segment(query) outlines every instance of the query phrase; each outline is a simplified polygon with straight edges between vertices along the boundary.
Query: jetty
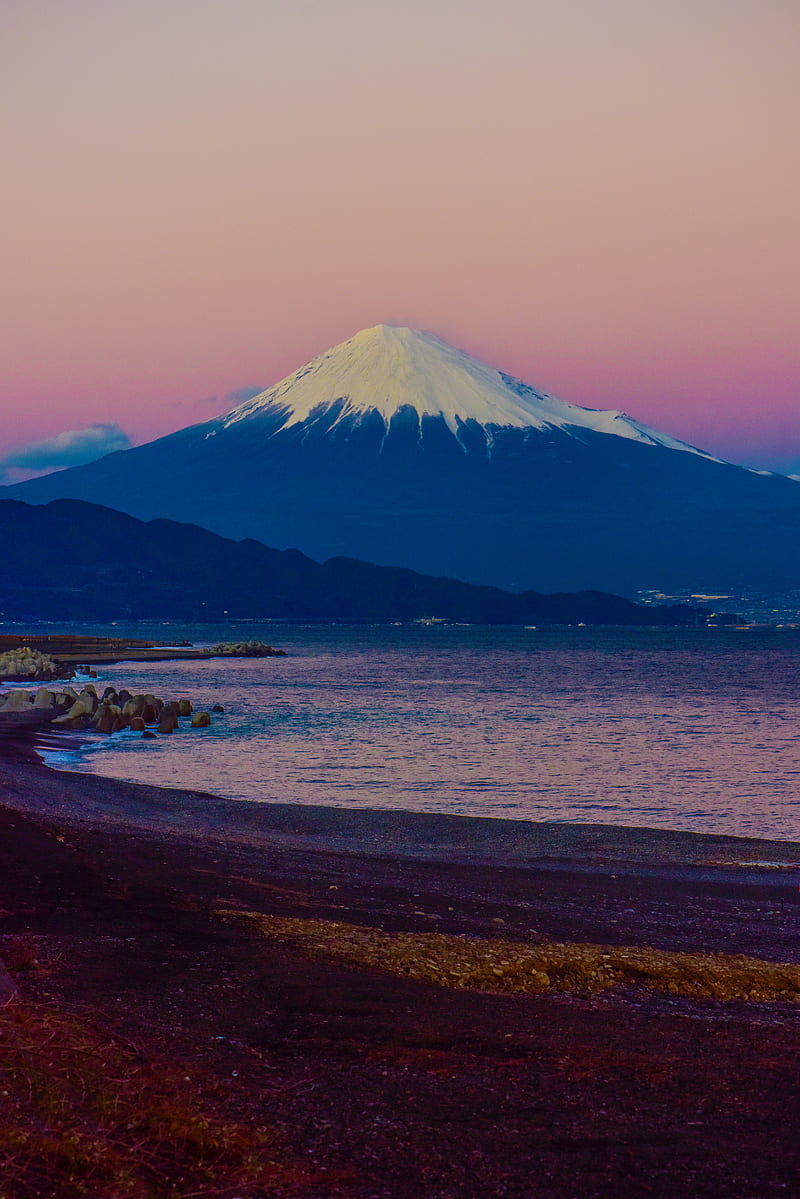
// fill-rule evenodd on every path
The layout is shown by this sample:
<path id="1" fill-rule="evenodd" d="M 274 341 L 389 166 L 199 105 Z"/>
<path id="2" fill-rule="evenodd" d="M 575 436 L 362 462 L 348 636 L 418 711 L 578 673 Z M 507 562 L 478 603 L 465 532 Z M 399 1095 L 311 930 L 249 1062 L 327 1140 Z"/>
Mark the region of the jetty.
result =
<path id="1" fill-rule="evenodd" d="M 285 656 L 285 652 L 259 642 L 239 643 L 226 643 L 212 647 L 199 647 L 187 642 L 167 645 L 152 641 L 124 638 L 112 638 L 58 633 L 46 634 L 0 634 L 0 655 L 13 652 L 26 647 L 38 653 L 47 655 L 63 666 L 89 665 L 93 666 L 114 664 L 124 662 L 154 662 L 184 659 L 195 660 L 221 656 L 237 656 L 258 657 Z"/>

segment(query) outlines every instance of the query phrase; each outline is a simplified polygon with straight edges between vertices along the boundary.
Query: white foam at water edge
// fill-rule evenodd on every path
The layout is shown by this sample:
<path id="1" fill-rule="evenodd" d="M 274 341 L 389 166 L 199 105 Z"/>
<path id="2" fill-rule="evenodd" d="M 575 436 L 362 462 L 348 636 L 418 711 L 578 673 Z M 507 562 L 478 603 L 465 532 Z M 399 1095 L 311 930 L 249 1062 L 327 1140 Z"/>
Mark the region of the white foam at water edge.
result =
<path id="1" fill-rule="evenodd" d="M 67 686 L 72 686 L 77 683 L 83 684 L 88 683 L 96 685 L 105 681 L 102 675 L 94 676 L 73 674 L 69 679 L 22 681 L 18 682 L 0 681 L 0 697 L 15 691 L 27 691 L 31 694 L 35 694 L 39 689 L 43 687 L 56 692 Z"/>
<path id="2" fill-rule="evenodd" d="M 36 752 L 46 766 L 55 769 L 72 767 L 81 761 L 82 753 L 80 749 L 66 750 L 58 750 L 38 748 Z"/>
<path id="3" fill-rule="evenodd" d="M 77 742 L 69 742 L 64 746 L 56 747 L 52 745 L 36 747 L 36 752 L 45 764 L 54 769 L 69 769 L 82 762 L 87 757 L 100 751 L 117 747 L 126 741 L 135 740 L 145 746 L 151 746 L 157 744 L 128 728 L 109 734 L 90 734 Z M 56 737 L 69 737 L 68 733 L 63 734 L 55 733 Z M 75 737 L 80 739 L 80 734 L 76 732 Z"/>

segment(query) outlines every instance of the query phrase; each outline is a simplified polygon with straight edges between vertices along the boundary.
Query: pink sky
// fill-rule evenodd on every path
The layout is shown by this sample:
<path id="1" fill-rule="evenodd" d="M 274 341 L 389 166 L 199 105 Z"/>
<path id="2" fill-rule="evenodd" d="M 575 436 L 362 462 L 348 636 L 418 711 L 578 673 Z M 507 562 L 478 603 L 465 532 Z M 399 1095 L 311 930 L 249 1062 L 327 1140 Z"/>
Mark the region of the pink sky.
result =
<path id="1" fill-rule="evenodd" d="M 6 0 L 0 20 L 0 82 L 4 151 L 3 287 L 0 291 L 0 460 L 33 441 L 88 426 L 117 424 L 137 442 L 214 415 L 234 388 L 271 384 L 306 359 L 366 326 L 384 321 L 424 328 L 562 398 L 593 407 L 612 407 L 735 460 L 782 467 L 800 462 L 800 278 L 798 121 L 800 8 L 794 0 L 406 0 L 402 6 L 374 0 L 135 0 Z"/>

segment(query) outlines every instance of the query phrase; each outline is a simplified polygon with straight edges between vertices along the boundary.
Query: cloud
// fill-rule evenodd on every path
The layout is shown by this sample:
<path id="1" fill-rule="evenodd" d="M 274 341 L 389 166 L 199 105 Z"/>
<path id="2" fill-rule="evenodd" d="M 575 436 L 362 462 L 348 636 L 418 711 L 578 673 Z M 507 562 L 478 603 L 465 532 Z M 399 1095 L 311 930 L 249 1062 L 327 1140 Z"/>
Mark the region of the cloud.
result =
<path id="1" fill-rule="evenodd" d="M 262 393 L 266 389 L 263 387 L 243 387 L 230 392 L 224 397 L 224 401 L 233 405 L 239 404 L 247 401 Z"/>
<path id="2" fill-rule="evenodd" d="M 215 415 L 222 415 L 232 408 L 260 394 L 266 390 L 266 386 L 245 386 L 231 391 L 223 395 L 211 395 L 188 401 L 179 401 L 175 407 L 193 414 L 200 415 L 203 420 L 208 419 L 208 414 L 210 410 Z"/>
<path id="3" fill-rule="evenodd" d="M 50 438 L 29 444 L 0 461 L 0 481 L 7 477 L 9 470 L 44 472 L 84 464 L 115 451 L 131 448 L 132 442 L 126 433 L 117 425 L 98 423 L 81 429 L 64 431 Z"/>

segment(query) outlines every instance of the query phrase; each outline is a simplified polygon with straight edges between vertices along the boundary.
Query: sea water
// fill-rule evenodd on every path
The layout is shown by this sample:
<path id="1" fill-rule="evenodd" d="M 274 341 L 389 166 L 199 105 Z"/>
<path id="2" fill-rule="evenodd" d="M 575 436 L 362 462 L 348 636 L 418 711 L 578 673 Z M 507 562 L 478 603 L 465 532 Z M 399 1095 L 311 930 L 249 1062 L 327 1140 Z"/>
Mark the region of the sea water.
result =
<path id="1" fill-rule="evenodd" d="M 101 671 L 105 683 L 171 698 L 189 697 L 197 708 L 225 707 L 208 730 L 188 729 L 150 741 L 128 732 L 48 754 L 51 765 L 152 784 L 206 791 L 235 799 L 423 811 L 537 820 L 609 823 L 800 840 L 800 631 L 560 629 L 419 625 L 365 627 L 244 623 L 217 627 L 150 624 L 80 629 L 98 634 L 139 636 L 162 642 L 262 639 L 288 651 L 286 657 L 118 665 Z"/>

